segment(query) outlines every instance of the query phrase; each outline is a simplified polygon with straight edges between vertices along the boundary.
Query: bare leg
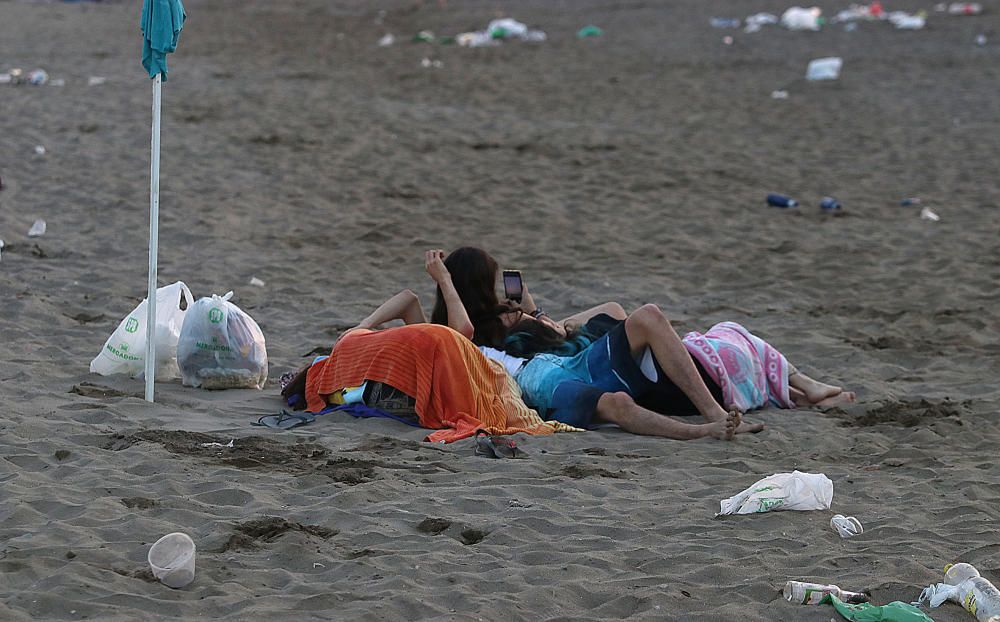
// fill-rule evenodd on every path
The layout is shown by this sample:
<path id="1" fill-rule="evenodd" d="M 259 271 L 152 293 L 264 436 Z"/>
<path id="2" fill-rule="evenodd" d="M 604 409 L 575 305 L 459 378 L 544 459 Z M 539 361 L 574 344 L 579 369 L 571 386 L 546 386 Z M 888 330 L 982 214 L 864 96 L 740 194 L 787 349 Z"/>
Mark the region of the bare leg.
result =
<path id="1" fill-rule="evenodd" d="M 361 322 L 356 328 L 366 328 L 371 329 L 376 328 L 387 322 L 394 320 L 402 320 L 406 324 L 426 323 L 426 318 L 420 305 L 419 300 L 415 293 L 407 289 L 398 293 L 381 305 L 370 315 Z"/>
<path id="2" fill-rule="evenodd" d="M 722 420 L 703 424 L 689 424 L 639 407 L 629 395 L 623 392 L 603 394 L 598 402 L 596 413 L 601 419 L 617 424 L 627 431 L 636 434 L 659 436 L 680 440 L 688 440 L 709 436 L 722 440 L 731 440 L 741 422 L 739 411 L 728 413 Z"/>
<path id="3" fill-rule="evenodd" d="M 699 374 L 688 352 L 667 318 L 657 306 L 651 304 L 644 306 L 632 313 L 625 322 L 625 330 L 634 356 L 638 357 L 647 346 L 651 349 L 655 358 L 670 380 L 676 384 L 692 402 L 704 418 L 711 422 L 725 421 L 729 415 L 715 400 Z"/>

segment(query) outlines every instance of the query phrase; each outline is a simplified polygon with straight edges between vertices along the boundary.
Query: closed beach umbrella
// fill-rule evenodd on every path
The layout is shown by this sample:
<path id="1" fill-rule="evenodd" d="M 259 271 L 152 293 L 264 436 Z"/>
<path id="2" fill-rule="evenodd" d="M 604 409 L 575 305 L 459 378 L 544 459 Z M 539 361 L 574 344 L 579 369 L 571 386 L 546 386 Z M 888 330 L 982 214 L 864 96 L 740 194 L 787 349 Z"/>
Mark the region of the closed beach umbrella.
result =
<path id="1" fill-rule="evenodd" d="M 160 139 L 161 83 L 167 79 L 166 54 L 174 52 L 186 16 L 180 0 L 144 0 L 140 24 L 143 35 L 142 64 L 153 80 L 151 160 L 150 216 L 149 260 L 145 365 L 145 400 L 154 402 L 155 346 L 157 270 L 158 236 L 158 206 Z"/>

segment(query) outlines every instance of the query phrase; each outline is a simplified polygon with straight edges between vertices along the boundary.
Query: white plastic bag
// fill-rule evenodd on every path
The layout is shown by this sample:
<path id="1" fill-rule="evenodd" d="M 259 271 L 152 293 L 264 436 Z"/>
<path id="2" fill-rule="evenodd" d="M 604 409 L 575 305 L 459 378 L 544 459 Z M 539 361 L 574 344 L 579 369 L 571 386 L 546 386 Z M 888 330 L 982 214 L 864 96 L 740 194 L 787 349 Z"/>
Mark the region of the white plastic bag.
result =
<path id="1" fill-rule="evenodd" d="M 178 364 L 185 385 L 207 389 L 251 388 L 262 389 L 266 380 L 268 368 L 265 340 L 260 328 L 252 318 L 229 300 L 234 294 L 230 291 L 224 296 L 215 295 L 198 299 L 189 310 L 181 330 L 177 351 Z"/>
<path id="2" fill-rule="evenodd" d="M 147 299 L 144 299 L 119 325 L 105 343 L 101 351 L 91 362 L 89 371 L 103 375 L 126 373 L 134 377 L 144 376 L 147 316 Z M 155 378 L 165 380 L 176 378 L 179 374 L 176 355 L 178 340 L 187 310 L 193 305 L 193 297 L 187 286 L 180 281 L 156 290 L 156 325 L 154 330 L 156 363 Z M 181 300 L 186 303 L 182 309 Z"/>
<path id="3" fill-rule="evenodd" d="M 759 481 L 739 494 L 721 501 L 721 510 L 717 516 L 722 515 L 759 513 L 775 510 L 817 510 L 830 508 L 833 496 L 833 482 L 823 474 L 812 474 L 796 471 L 792 473 L 783 473 L 772 475 Z"/>
<path id="4" fill-rule="evenodd" d="M 841 57 L 827 57 L 811 60 L 807 67 L 806 79 L 810 81 L 830 80 L 834 80 L 838 79 L 843 63 Z"/>
<path id="5" fill-rule="evenodd" d="M 786 10 L 781 17 L 780 21 L 782 25 L 791 30 L 807 30 L 816 31 L 820 30 L 821 24 L 820 18 L 822 11 L 817 7 L 805 8 L 794 6 Z"/>

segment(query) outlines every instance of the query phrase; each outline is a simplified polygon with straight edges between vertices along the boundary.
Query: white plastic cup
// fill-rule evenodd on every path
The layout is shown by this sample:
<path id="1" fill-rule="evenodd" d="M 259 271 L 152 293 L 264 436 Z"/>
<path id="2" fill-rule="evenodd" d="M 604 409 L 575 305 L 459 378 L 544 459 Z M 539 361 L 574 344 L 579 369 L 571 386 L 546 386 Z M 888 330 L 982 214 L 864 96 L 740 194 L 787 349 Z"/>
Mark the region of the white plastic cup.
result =
<path id="1" fill-rule="evenodd" d="M 164 584 L 175 589 L 185 587 L 193 581 L 195 574 L 195 557 L 196 549 L 195 544 L 189 536 L 180 532 L 175 532 L 163 536 L 153 544 L 148 553 L 148 561 L 154 576 Z"/>
<path id="2" fill-rule="evenodd" d="M 863 533 L 864 530 L 862 525 L 858 519 L 852 516 L 847 518 L 843 515 L 837 514 L 831 520 L 830 524 L 833 529 L 837 531 L 842 538 L 848 538 Z"/>

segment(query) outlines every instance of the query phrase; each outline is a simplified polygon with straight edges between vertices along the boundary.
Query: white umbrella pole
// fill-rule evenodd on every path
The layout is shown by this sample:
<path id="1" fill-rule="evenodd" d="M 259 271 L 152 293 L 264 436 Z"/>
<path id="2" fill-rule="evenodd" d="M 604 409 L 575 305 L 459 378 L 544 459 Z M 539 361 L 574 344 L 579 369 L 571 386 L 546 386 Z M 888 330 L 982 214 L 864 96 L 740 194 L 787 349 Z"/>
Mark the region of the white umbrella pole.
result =
<path id="1" fill-rule="evenodd" d="M 160 128 L 161 106 L 161 74 L 157 74 L 154 79 L 153 88 L 151 156 L 150 217 L 149 256 L 148 281 L 147 314 L 145 364 L 145 399 L 150 402 L 154 402 L 155 346 L 158 234 L 159 175 L 160 163 Z"/>

